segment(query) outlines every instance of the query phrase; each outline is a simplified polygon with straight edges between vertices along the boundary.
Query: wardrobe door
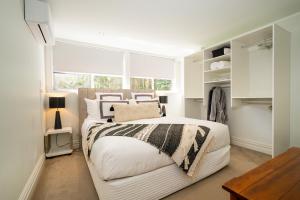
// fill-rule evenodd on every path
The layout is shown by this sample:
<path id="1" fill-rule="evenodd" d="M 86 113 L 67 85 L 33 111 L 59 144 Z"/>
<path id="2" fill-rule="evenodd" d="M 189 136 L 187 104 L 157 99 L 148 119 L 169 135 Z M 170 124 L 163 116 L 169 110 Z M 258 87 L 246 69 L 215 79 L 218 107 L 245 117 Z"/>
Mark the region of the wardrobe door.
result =
<path id="1" fill-rule="evenodd" d="M 290 45 L 290 33 L 284 29 L 277 25 L 273 25 L 273 46 L 274 44 L 273 53 L 273 114 L 272 118 L 273 122 L 273 157 L 285 151 L 289 148 L 290 142 Z"/>

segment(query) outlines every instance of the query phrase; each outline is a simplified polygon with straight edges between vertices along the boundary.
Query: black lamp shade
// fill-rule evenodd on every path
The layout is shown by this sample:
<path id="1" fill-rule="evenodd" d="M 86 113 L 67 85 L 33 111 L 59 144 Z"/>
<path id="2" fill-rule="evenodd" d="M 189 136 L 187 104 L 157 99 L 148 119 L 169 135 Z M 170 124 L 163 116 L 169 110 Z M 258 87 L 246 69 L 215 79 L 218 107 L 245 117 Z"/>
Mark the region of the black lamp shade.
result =
<path id="1" fill-rule="evenodd" d="M 65 97 L 49 97 L 49 108 L 65 108 Z"/>
<path id="2" fill-rule="evenodd" d="M 168 96 L 159 96 L 159 102 L 163 104 L 167 104 L 168 102 Z"/>

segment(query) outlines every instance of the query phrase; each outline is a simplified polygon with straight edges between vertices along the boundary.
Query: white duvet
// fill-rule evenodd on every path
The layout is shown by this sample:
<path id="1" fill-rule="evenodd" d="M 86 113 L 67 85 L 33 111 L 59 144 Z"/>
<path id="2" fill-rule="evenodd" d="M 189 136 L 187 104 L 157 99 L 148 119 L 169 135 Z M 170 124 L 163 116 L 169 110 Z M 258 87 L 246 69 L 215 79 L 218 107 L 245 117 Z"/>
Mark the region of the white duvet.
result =
<path id="1" fill-rule="evenodd" d="M 90 162 L 94 165 L 99 177 L 103 180 L 109 180 L 142 174 L 174 163 L 171 158 L 163 153 L 159 154 L 159 150 L 149 144 L 131 137 L 113 136 L 107 136 L 97 140 L 94 144 L 88 162 Z M 208 121 L 179 117 L 164 117 L 162 118 L 147 119 L 127 122 L 127 123 L 150 124 L 162 123 L 193 124 L 206 126 L 210 128 L 210 133 L 214 136 L 207 152 L 215 151 L 230 144 L 230 142 L 228 126 L 218 123 Z M 82 125 L 82 134 L 83 148 L 85 148 L 85 143 L 88 130 L 91 125 L 97 121 L 87 118 Z"/>

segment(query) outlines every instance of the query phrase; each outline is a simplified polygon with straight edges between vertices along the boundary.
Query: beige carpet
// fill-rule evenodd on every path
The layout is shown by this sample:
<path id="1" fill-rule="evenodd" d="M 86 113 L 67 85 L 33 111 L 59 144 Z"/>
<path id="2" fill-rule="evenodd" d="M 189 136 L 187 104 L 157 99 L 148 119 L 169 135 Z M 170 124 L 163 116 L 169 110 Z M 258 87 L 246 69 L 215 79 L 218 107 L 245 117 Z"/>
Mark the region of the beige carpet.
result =
<path id="1" fill-rule="evenodd" d="M 46 160 L 45 168 L 39 182 L 34 195 L 33 200 L 94 200 L 98 199 L 91 177 L 82 152 L 78 151 L 69 156 L 63 156 Z M 229 199 L 229 194 L 223 190 L 222 191 L 221 185 L 228 180 L 236 176 L 238 176 L 249 170 L 270 159 L 270 156 L 260 153 L 242 148 L 233 146 L 231 149 L 231 161 L 229 166 L 199 182 L 167 197 L 163 200 L 178 200 L 182 199 L 189 200 L 222 200 Z"/>

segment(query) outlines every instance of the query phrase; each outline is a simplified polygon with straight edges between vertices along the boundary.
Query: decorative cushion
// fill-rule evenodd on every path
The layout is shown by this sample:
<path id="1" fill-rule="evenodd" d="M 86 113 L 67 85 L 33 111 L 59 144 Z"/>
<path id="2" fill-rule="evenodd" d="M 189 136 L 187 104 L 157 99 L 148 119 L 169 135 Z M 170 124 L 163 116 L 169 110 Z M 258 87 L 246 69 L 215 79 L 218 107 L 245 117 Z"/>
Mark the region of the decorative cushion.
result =
<path id="1" fill-rule="evenodd" d="M 100 118 L 103 119 L 110 119 L 114 118 L 114 109 L 112 109 L 112 105 L 125 104 L 129 104 L 129 101 L 123 100 L 101 100 L 99 101 L 100 111 Z"/>
<path id="2" fill-rule="evenodd" d="M 136 100 L 135 102 L 138 104 L 153 103 L 157 103 L 159 109 L 161 107 L 160 104 L 159 99 L 157 98 L 153 98 L 155 99 L 145 100 Z"/>
<path id="3" fill-rule="evenodd" d="M 156 103 L 149 103 L 145 104 L 138 104 L 134 105 L 126 104 L 114 104 L 113 106 L 115 111 L 114 112 L 114 118 L 116 122 L 123 122 L 135 120 L 144 119 L 155 118 L 159 118 L 160 116 L 160 111 Z"/>
<path id="4" fill-rule="evenodd" d="M 154 93 L 131 93 L 132 95 L 132 99 L 139 100 L 150 100 L 154 98 Z"/>
<path id="5" fill-rule="evenodd" d="M 123 100 L 123 93 L 105 93 L 97 92 L 96 94 L 96 98 L 99 100 Z"/>

